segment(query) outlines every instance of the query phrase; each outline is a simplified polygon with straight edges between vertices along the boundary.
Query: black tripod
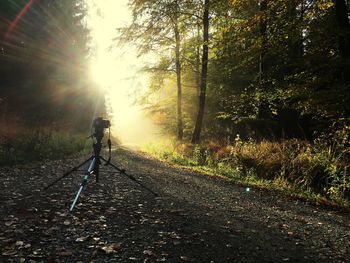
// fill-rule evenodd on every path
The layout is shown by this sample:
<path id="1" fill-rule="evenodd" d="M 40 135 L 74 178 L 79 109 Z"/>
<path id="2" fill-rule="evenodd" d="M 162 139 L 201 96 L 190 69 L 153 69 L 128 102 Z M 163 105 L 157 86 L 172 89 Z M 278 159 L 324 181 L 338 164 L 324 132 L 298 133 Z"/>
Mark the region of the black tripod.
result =
<path id="1" fill-rule="evenodd" d="M 84 187 L 87 183 L 90 175 L 95 174 L 96 178 L 96 182 L 99 182 L 99 176 L 100 170 L 101 160 L 105 161 L 105 165 L 110 166 L 117 170 L 117 172 L 126 176 L 135 182 L 139 185 L 147 190 L 154 195 L 157 196 L 157 194 L 146 186 L 140 182 L 136 180 L 133 176 L 126 173 L 125 169 L 122 169 L 111 163 L 111 141 L 109 137 L 108 141 L 109 155 L 108 161 L 100 155 L 102 147 L 102 139 L 104 135 L 104 129 L 109 128 L 111 123 L 107 120 L 103 120 L 100 116 L 94 120 L 93 124 L 94 132 L 91 137 L 96 139 L 96 141 L 93 145 L 93 155 L 89 158 L 77 166 L 73 168 L 69 171 L 65 173 L 59 178 L 44 188 L 46 190 L 74 172 L 80 170 L 78 169 L 90 162 L 88 168 L 85 172 L 85 175 L 73 202 L 70 208 L 71 212 L 74 208 Z"/>

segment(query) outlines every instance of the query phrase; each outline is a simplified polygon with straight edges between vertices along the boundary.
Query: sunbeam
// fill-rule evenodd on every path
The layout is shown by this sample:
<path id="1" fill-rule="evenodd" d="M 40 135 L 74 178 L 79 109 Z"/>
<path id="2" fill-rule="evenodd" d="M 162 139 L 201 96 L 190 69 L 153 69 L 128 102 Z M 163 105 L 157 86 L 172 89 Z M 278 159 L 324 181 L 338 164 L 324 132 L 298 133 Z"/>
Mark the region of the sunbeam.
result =
<path id="1" fill-rule="evenodd" d="M 127 4 L 127 0 L 120 1 L 110 0 L 101 1 L 87 0 L 89 10 L 88 23 L 92 36 L 92 49 L 93 55 L 91 61 L 91 74 L 98 85 L 103 89 L 107 91 L 107 101 L 109 105 L 110 112 L 108 112 L 112 120 L 112 131 L 117 138 L 124 144 L 131 145 L 137 145 L 145 142 L 151 139 L 158 133 L 155 125 L 144 114 L 141 107 L 135 104 L 135 98 L 144 92 L 147 86 L 147 78 L 138 72 L 142 64 L 141 58 L 137 58 L 135 49 L 130 45 L 122 47 L 116 47 L 115 39 L 118 33 L 116 29 L 126 25 L 132 17 L 131 13 L 128 9 Z"/>

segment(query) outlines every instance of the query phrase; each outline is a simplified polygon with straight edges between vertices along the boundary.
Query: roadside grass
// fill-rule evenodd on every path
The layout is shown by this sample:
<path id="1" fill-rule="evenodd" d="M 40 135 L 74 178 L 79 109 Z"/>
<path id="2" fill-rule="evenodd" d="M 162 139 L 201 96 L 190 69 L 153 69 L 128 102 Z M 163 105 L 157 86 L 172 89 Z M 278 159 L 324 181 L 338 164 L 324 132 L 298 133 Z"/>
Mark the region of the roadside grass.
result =
<path id="1" fill-rule="evenodd" d="M 75 154 L 84 152 L 84 153 L 91 149 L 91 145 L 90 141 L 86 139 L 86 136 L 78 134 L 71 134 L 67 132 L 59 131 L 54 131 L 47 129 L 39 129 L 32 131 L 28 130 L 22 131 L 14 136 L 0 136 L 0 166 L 6 166 L 45 160 L 62 159 L 70 157 Z"/>
<path id="2" fill-rule="evenodd" d="M 333 205 L 349 208 L 350 201 L 349 148 L 344 144 L 336 143 L 332 140 L 332 145 L 328 145 L 325 141 L 319 140 L 312 144 L 308 142 L 299 140 L 286 140 L 279 142 L 262 141 L 258 142 L 251 141 L 243 142 L 238 137 L 233 145 L 225 145 L 211 141 L 206 142 L 200 145 L 194 145 L 183 143 L 177 143 L 171 140 L 155 143 L 149 143 L 142 146 L 141 150 L 159 159 L 171 162 L 186 168 L 213 176 L 217 176 L 226 178 L 233 182 L 247 186 L 271 189 L 287 195 L 318 203 Z"/>

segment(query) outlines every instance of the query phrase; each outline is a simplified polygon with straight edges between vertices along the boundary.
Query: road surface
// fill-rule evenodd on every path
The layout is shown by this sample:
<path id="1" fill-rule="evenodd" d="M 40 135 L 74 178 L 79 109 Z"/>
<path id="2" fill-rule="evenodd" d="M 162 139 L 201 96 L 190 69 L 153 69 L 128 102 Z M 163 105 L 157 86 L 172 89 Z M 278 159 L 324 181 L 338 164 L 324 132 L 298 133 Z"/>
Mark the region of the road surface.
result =
<path id="1" fill-rule="evenodd" d="M 82 173 L 76 173 L 59 182 L 47 191 L 42 191 L 43 187 L 83 160 L 72 159 L 63 161 L 53 161 L 22 166 L 0 168 L 0 201 L 1 205 L 0 238 L 1 253 L 0 262 L 217 262 L 350 262 L 350 226 L 349 213 L 332 208 L 325 207 L 286 197 L 267 190 L 252 188 L 248 192 L 246 187 L 233 184 L 226 180 L 195 173 L 155 160 L 140 153 L 124 149 L 114 151 L 112 161 L 119 167 L 123 167 L 138 180 L 157 193 L 157 197 L 125 176 L 115 173 L 113 169 L 103 166 L 108 172 L 102 173 L 98 185 L 91 177 L 79 200 L 76 209 L 70 214 L 68 210 L 82 179 Z"/>

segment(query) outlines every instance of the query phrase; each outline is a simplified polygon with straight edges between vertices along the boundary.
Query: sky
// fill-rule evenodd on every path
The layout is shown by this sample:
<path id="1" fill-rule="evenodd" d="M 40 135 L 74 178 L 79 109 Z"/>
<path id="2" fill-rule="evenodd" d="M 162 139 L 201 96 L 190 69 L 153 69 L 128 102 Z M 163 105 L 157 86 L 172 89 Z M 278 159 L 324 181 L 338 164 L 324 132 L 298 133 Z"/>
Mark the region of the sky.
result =
<path id="1" fill-rule="evenodd" d="M 116 45 L 117 41 L 113 40 L 118 34 L 117 28 L 122 27 L 130 23 L 132 17 L 127 5 L 128 0 L 86 0 L 89 8 L 88 25 L 91 30 L 92 37 L 93 55 L 91 61 L 91 71 L 93 78 L 102 89 L 107 91 L 106 99 L 108 112 L 112 122 L 112 132 L 121 142 L 124 145 L 130 146 L 143 144 L 155 138 L 159 132 L 157 128 L 142 110 L 141 106 L 135 105 L 135 94 L 142 94 L 147 90 L 148 82 L 147 77 L 139 73 L 139 71 L 143 64 L 142 58 L 138 58 L 134 47 L 127 45 L 120 47 Z"/>

